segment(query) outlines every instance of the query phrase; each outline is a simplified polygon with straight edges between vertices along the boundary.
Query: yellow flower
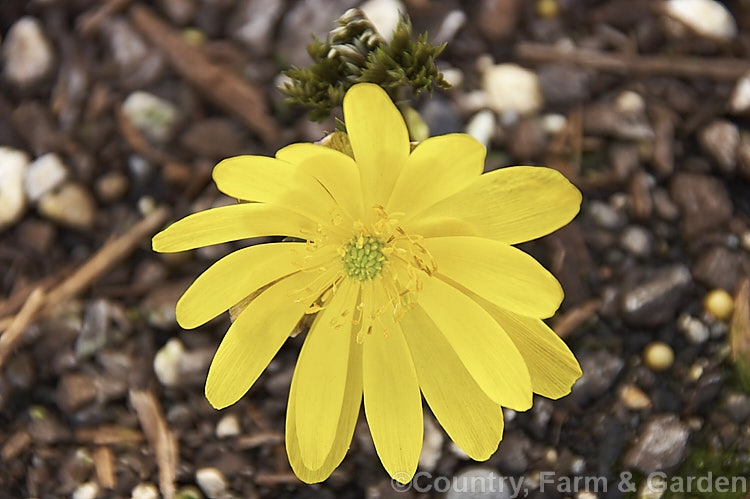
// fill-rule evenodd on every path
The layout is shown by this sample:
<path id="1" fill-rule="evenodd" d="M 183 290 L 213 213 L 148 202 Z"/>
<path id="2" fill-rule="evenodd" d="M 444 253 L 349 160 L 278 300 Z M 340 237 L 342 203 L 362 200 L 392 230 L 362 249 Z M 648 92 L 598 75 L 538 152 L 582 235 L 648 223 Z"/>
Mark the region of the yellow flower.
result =
<path id="1" fill-rule="evenodd" d="M 486 149 L 469 135 L 453 134 L 429 138 L 410 151 L 409 135 L 401 115 L 381 87 L 360 83 L 349 90 L 344 100 L 344 115 L 353 157 L 328 147 L 308 143 L 294 144 L 277 151 L 276 157 L 242 156 L 221 161 L 212 174 L 219 189 L 229 196 L 251 202 L 222 207 L 190 215 L 153 237 L 153 249 L 168 253 L 258 236 L 291 236 L 305 241 L 253 245 L 227 255 L 201 274 L 177 303 L 176 318 L 183 328 L 196 328 L 244 300 L 250 302 L 227 331 L 214 357 L 206 381 L 206 397 L 218 409 L 234 404 L 245 394 L 306 314 L 316 314 L 301 350 L 290 388 L 286 422 L 286 446 L 292 469 L 305 483 L 325 480 L 344 458 L 350 443 L 362 401 L 375 448 L 388 473 L 401 482 L 409 481 L 416 469 L 423 438 L 422 396 L 452 440 L 473 459 L 485 460 L 496 450 L 503 433 L 502 405 L 521 412 L 531 407 L 533 392 L 554 399 L 566 395 L 582 371 L 565 343 L 540 319 L 553 316 L 564 295 L 559 283 L 536 260 L 511 245 L 546 235 L 569 222 L 579 211 L 581 193 L 555 170 L 538 167 L 508 167 L 482 175 Z"/>

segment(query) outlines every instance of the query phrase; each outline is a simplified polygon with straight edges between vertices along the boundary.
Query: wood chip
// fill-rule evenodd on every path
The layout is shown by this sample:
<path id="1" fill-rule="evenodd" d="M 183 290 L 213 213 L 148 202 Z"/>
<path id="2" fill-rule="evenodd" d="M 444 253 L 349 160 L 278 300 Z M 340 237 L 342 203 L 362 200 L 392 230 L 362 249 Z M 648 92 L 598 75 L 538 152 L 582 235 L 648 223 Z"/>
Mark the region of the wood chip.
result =
<path id="1" fill-rule="evenodd" d="M 586 302 L 581 305 L 570 310 L 563 314 L 554 321 L 552 328 L 561 338 L 565 338 L 569 336 L 578 328 L 594 316 L 601 305 L 601 301 L 598 297 Z"/>
<path id="2" fill-rule="evenodd" d="M 22 453 L 31 443 L 31 437 L 25 430 L 20 430 L 13 434 L 5 443 L 0 451 L 0 456 L 4 462 L 10 461 Z"/>
<path id="3" fill-rule="evenodd" d="M 159 473 L 159 487 L 162 494 L 166 499 L 172 499 L 176 493 L 176 474 L 179 457 L 177 440 L 169 428 L 159 403 L 151 391 L 132 389 L 129 393 L 129 401 L 134 408 L 147 439 L 156 456 Z"/>
<path id="4" fill-rule="evenodd" d="M 75 441 L 83 443 L 90 443 L 98 445 L 106 445 L 123 444 L 142 441 L 145 436 L 140 432 L 127 427 L 106 425 L 95 428 L 82 428 L 76 431 L 75 436 Z"/>
<path id="5" fill-rule="evenodd" d="M 141 5 L 134 5 L 130 10 L 130 16 L 134 24 L 166 57 L 177 72 L 200 91 L 216 105 L 239 118 L 267 144 L 273 144 L 278 140 L 279 130 L 267 109 L 267 105 L 263 94 L 260 90 L 228 68 L 213 62 L 197 47 L 186 42 L 183 36 L 164 22 L 149 9 Z"/>
<path id="6" fill-rule="evenodd" d="M 237 449 L 250 449 L 270 445 L 276 445 L 284 442 L 284 435 L 277 432 L 263 432 L 250 435 L 239 437 L 236 442 Z"/>
<path id="7" fill-rule="evenodd" d="M 104 446 L 96 448 L 93 456 L 97 480 L 100 486 L 107 489 L 113 489 L 116 485 L 116 478 L 114 469 L 115 463 L 113 454 L 109 447 Z"/>
<path id="8" fill-rule="evenodd" d="M 259 473 L 253 478 L 256 485 L 267 486 L 289 484 L 299 484 L 299 479 L 292 473 Z"/>

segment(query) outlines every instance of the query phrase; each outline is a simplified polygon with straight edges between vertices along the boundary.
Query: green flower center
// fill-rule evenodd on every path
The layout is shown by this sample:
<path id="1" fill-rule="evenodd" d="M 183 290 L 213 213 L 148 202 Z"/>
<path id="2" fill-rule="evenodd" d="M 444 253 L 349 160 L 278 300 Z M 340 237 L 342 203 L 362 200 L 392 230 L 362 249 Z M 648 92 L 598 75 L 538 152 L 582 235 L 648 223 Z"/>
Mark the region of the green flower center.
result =
<path id="1" fill-rule="evenodd" d="M 349 277 L 363 281 L 368 281 L 378 277 L 381 273 L 383 266 L 389 261 L 383 251 L 386 245 L 383 241 L 376 237 L 371 236 L 359 235 L 354 238 L 343 247 L 343 254 L 342 259 L 346 272 Z"/>

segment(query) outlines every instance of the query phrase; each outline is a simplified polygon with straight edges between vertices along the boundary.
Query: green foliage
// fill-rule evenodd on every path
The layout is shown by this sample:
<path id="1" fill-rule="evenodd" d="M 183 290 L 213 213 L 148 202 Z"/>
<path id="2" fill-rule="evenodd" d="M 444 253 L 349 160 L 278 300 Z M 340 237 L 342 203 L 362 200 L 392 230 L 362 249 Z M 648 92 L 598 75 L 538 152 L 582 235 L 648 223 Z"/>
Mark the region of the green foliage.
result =
<path id="1" fill-rule="evenodd" d="M 339 27 L 330 32 L 325 42 L 316 38 L 308 45 L 308 52 L 314 62 L 309 68 L 294 67 L 283 73 L 291 79 L 280 88 L 288 97 L 289 102 L 310 108 L 310 120 L 322 121 L 328 118 L 332 109 L 341 104 L 345 93 L 355 83 L 366 82 L 378 84 L 388 92 L 392 99 L 397 100 L 403 88 L 410 87 L 415 95 L 425 90 L 432 92 L 434 87 L 449 88 L 450 84 L 443 77 L 434 62 L 446 45 L 435 46 L 427 42 L 427 34 L 420 35 L 415 42 L 412 38 L 412 27 L 408 18 L 402 16 L 394 32 L 391 42 L 387 44 L 359 9 L 350 9 L 338 21 Z"/>

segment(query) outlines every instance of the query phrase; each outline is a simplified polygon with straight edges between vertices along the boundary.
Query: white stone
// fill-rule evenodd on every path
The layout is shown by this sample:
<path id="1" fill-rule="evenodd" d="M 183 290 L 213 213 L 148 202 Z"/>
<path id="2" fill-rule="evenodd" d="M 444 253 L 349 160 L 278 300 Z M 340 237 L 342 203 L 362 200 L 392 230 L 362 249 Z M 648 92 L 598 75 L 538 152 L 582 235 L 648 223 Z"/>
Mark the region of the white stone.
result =
<path id="1" fill-rule="evenodd" d="M 90 193 L 80 184 L 70 182 L 63 185 L 58 190 L 50 192 L 41 197 L 37 204 L 37 209 L 42 216 L 66 226 L 79 229 L 87 229 L 93 226 L 96 213 L 96 205 Z"/>
<path id="2" fill-rule="evenodd" d="M 23 86 L 35 83 L 49 74 L 54 62 L 54 53 L 50 44 L 46 37 L 38 20 L 32 17 L 27 16 L 21 18 L 12 25 L 2 48 L 5 75 L 10 81 L 19 86 Z"/>
<path id="3" fill-rule="evenodd" d="M 228 438 L 238 436 L 241 432 L 240 423 L 238 417 L 234 414 L 230 413 L 221 418 L 217 424 L 215 431 L 217 438 Z"/>
<path id="4" fill-rule="evenodd" d="M 184 346 L 180 340 L 176 338 L 172 338 L 156 353 L 153 363 L 154 372 L 161 383 L 166 386 L 175 386 L 179 384 L 180 378 L 180 362 L 185 352 Z"/>
<path id="5" fill-rule="evenodd" d="M 463 71 L 457 68 L 447 68 L 442 71 L 444 79 L 450 84 L 454 87 L 460 87 L 462 84 L 464 79 L 464 75 Z"/>
<path id="6" fill-rule="evenodd" d="M 31 201 L 37 201 L 44 195 L 61 185 L 67 176 L 67 169 L 58 155 L 54 153 L 48 153 L 38 158 L 32 162 L 26 172 L 24 183 L 26 194 Z"/>
<path id="7" fill-rule="evenodd" d="M 750 111 L 750 73 L 747 73 L 738 80 L 730 98 L 730 109 L 733 113 L 740 114 Z"/>
<path id="8" fill-rule="evenodd" d="M 131 493 L 131 499 L 159 499 L 159 493 L 158 489 L 153 483 L 144 482 L 137 485 L 133 489 Z"/>
<path id="9" fill-rule="evenodd" d="M 442 449 L 444 441 L 444 433 L 432 416 L 424 416 L 424 436 L 422 450 L 419 459 L 419 469 L 433 472 L 442 456 Z"/>
<path id="10" fill-rule="evenodd" d="M 122 104 L 122 110 L 132 125 L 141 132 L 149 139 L 161 143 L 168 141 L 174 134 L 178 118 L 178 110 L 171 102 L 144 91 L 137 91 L 130 94 Z"/>
<path id="11" fill-rule="evenodd" d="M 511 63 L 490 66 L 484 73 L 482 80 L 482 87 L 487 95 L 489 107 L 499 114 L 509 111 L 513 111 L 522 114 L 529 114 L 537 112 L 544 104 L 538 77 L 534 72 Z"/>
<path id="12" fill-rule="evenodd" d="M 493 112 L 489 110 L 482 110 L 471 118 L 466 128 L 466 133 L 470 135 L 488 148 L 497 126 L 496 118 Z"/>
<path id="13" fill-rule="evenodd" d="M 78 487 L 72 494 L 72 499 L 95 499 L 99 492 L 99 485 L 95 482 L 87 482 L 78 486 Z"/>
<path id="14" fill-rule="evenodd" d="M 458 9 L 454 9 L 447 14 L 444 19 L 433 40 L 433 43 L 438 44 L 451 42 L 466 23 L 467 17 L 463 10 Z"/>
<path id="15" fill-rule="evenodd" d="M 567 119 L 564 115 L 555 113 L 545 114 L 542 118 L 542 127 L 546 133 L 550 135 L 554 135 L 559 133 L 563 131 L 567 125 Z"/>
<path id="16" fill-rule="evenodd" d="M 405 8 L 401 2 L 397 0 L 367 0 L 360 8 L 375 27 L 379 34 L 389 43 L 392 38 L 393 32 L 397 25 L 400 18 L 400 13 L 405 12 Z"/>
<path id="17" fill-rule="evenodd" d="M 0 231 L 17 222 L 23 214 L 26 204 L 26 198 L 23 186 L 23 180 L 29 164 L 30 158 L 25 152 L 6 147 L 0 147 Z"/>
<path id="18" fill-rule="evenodd" d="M 196 470 L 196 482 L 209 499 L 215 499 L 221 496 L 226 492 L 227 486 L 226 480 L 222 472 L 216 468 L 212 467 L 207 467 Z"/>
<path id="19" fill-rule="evenodd" d="M 645 112 L 645 101 L 641 95 L 631 90 L 627 90 L 620 93 L 616 98 L 614 102 L 617 112 L 625 114 L 639 114 Z"/>
<path id="20" fill-rule="evenodd" d="M 677 320 L 677 326 L 683 333 L 689 342 L 693 344 L 701 344 L 708 340 L 710 333 L 709 328 L 701 320 L 686 313 L 682 313 Z"/>
<path id="21" fill-rule="evenodd" d="M 726 40 L 734 38 L 737 34 L 737 25 L 731 14 L 724 5 L 714 0 L 668 0 L 664 5 L 665 13 L 683 24 L 697 34 L 705 37 Z"/>

